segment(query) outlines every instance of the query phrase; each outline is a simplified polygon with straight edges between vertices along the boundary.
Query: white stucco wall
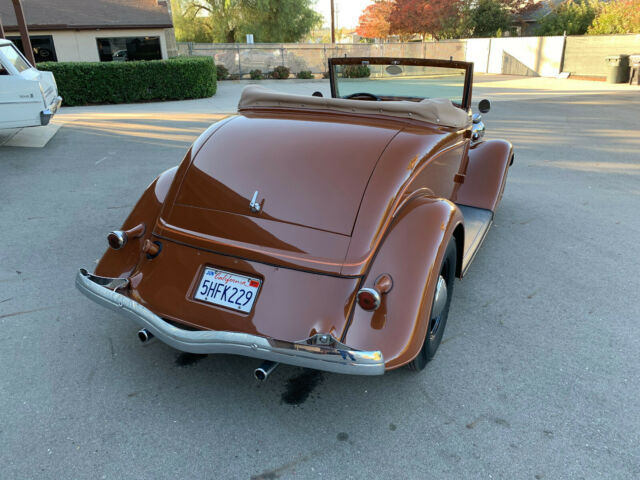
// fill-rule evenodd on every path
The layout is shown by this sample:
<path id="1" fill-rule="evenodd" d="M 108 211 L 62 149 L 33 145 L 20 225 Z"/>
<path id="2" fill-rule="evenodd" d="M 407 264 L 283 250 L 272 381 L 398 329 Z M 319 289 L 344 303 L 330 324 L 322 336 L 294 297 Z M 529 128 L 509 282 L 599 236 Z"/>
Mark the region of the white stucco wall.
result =
<path id="1" fill-rule="evenodd" d="M 496 38 L 491 40 L 491 51 L 488 69 L 489 73 L 526 74 L 521 69 L 526 68 L 540 76 L 553 77 L 560 73 L 564 38 L 560 36 L 553 37 L 528 37 Z"/>
<path id="2" fill-rule="evenodd" d="M 553 77 L 557 76 L 560 72 L 564 42 L 564 38 L 560 36 L 553 36 L 549 37 L 509 37 L 486 39 L 467 39 L 466 60 L 474 62 L 474 70 L 478 72 Z"/>
<path id="3" fill-rule="evenodd" d="M 150 36 L 159 37 L 162 57 L 164 59 L 168 58 L 165 34 L 165 29 L 138 29 L 116 30 L 100 29 L 102 30 L 50 31 L 30 31 L 30 35 L 52 35 L 55 49 L 58 61 L 62 62 L 75 61 L 92 61 L 96 62 L 100 61 L 96 39 L 110 37 L 125 37 Z M 5 32 L 5 36 L 19 36 L 19 32 Z"/>
<path id="4" fill-rule="evenodd" d="M 489 51 L 491 39 L 487 38 L 466 39 L 466 62 L 474 62 L 474 72 L 488 73 L 487 72 L 489 57 Z"/>

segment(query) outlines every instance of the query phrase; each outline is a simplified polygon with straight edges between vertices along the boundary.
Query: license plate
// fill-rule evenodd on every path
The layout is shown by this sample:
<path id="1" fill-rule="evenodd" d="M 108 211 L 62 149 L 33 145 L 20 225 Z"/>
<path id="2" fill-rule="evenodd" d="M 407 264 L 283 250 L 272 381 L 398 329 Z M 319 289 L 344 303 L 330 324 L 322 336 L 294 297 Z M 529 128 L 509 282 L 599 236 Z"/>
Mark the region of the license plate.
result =
<path id="1" fill-rule="evenodd" d="M 249 277 L 207 267 L 202 276 L 197 290 L 194 296 L 195 299 L 243 312 L 250 312 L 254 303 L 261 285 L 261 281 L 255 278 Z"/>

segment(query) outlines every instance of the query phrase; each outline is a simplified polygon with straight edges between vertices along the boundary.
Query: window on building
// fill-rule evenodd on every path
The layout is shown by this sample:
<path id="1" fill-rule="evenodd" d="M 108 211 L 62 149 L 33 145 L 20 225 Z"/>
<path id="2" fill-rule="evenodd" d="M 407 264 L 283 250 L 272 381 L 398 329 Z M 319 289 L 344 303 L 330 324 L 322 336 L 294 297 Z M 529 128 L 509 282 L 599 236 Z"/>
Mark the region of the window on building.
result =
<path id="1" fill-rule="evenodd" d="M 57 57 L 52 35 L 31 35 L 29 36 L 32 46 L 36 62 L 53 61 L 57 61 Z M 12 41 L 20 51 L 24 54 L 24 50 L 20 36 L 9 36 L 8 40 Z"/>
<path id="2" fill-rule="evenodd" d="M 156 60 L 162 58 L 159 37 L 112 37 L 110 38 L 97 38 L 97 44 L 100 61 L 123 61 L 146 60 Z"/>

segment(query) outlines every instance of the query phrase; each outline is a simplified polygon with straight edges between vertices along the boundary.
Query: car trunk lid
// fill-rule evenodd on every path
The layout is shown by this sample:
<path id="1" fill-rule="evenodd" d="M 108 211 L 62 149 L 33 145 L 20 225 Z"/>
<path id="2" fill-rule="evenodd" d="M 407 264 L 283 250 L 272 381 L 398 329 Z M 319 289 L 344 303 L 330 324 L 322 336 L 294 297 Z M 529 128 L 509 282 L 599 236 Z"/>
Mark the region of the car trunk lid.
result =
<path id="1" fill-rule="evenodd" d="M 253 216 L 263 219 L 291 224 L 350 236 L 365 188 L 380 154 L 398 130 L 346 122 L 326 122 L 315 117 L 297 118 L 240 116 L 227 124 L 197 152 L 180 188 L 175 205 Z M 250 203 L 256 191 L 262 209 L 258 216 L 253 214 Z"/>
<path id="2" fill-rule="evenodd" d="M 158 234 L 201 248 L 281 265 L 333 273 L 338 273 L 344 259 L 363 195 L 378 158 L 399 129 L 398 123 L 356 119 L 344 115 L 322 114 L 298 114 L 289 112 L 286 116 L 273 113 L 245 114 L 234 119 L 223 126 L 195 152 L 171 206 L 165 210 L 156 228 Z M 258 213 L 252 212 L 250 204 L 255 192 L 262 210 Z"/>

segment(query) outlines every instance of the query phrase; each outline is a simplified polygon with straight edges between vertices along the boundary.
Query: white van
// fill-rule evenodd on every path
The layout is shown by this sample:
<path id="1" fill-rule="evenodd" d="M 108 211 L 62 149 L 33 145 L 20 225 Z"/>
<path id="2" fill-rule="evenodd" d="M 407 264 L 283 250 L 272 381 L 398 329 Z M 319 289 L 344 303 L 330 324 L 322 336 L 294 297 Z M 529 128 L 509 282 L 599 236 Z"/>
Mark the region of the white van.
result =
<path id="1" fill-rule="evenodd" d="M 11 41 L 0 39 L 0 129 L 47 125 L 60 106 L 63 99 L 59 95 L 53 73 L 39 71 L 28 62 Z"/>

